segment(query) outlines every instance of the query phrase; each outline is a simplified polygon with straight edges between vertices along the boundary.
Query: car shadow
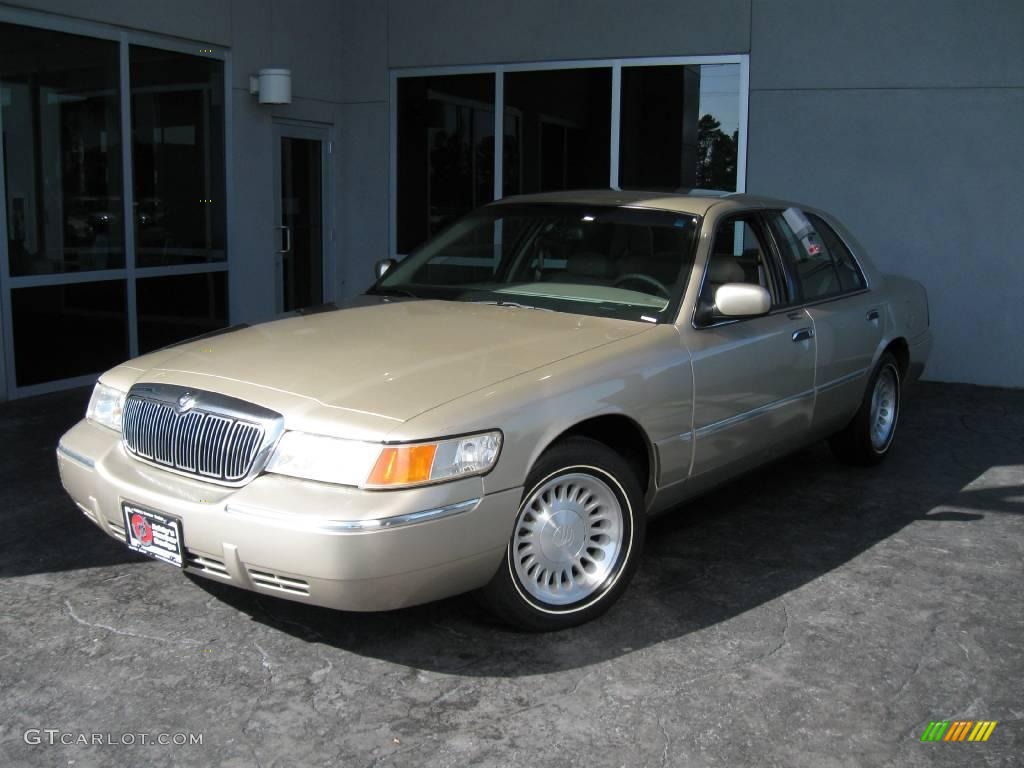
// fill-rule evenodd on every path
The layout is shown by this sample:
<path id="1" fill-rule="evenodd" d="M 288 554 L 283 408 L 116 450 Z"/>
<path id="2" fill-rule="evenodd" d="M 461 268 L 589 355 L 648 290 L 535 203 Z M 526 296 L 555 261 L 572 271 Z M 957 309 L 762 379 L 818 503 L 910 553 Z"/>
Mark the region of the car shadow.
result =
<path id="1" fill-rule="evenodd" d="M 87 387 L 4 403 L 0 412 L 0 562 L 0 578 L 147 561 L 145 557 L 130 551 L 102 533 L 78 511 L 61 486 L 56 462 L 55 449 L 61 435 L 84 416 L 92 387 Z"/>
<path id="2" fill-rule="evenodd" d="M 498 624 L 468 596 L 392 612 L 367 614 L 331 611 L 237 590 L 199 578 L 193 580 L 210 593 L 262 623 L 312 643 L 320 643 L 361 655 L 430 671 L 477 676 L 516 676 L 579 668 L 713 626 L 777 598 L 839 567 L 912 523 L 979 520 L 988 514 L 1024 513 L 1021 485 L 999 485 L 999 467 L 1024 464 L 1024 447 L 1019 424 L 1007 424 L 1004 411 L 997 407 L 977 417 L 973 430 L 966 427 L 955 406 L 962 388 L 929 384 L 919 399 L 908 402 L 898 443 L 882 467 L 852 468 L 838 463 L 822 443 L 778 461 L 650 522 L 641 568 L 620 602 L 601 618 L 580 628 L 544 635 L 520 633 Z M 1014 408 L 1024 397 L 1012 396 Z"/>

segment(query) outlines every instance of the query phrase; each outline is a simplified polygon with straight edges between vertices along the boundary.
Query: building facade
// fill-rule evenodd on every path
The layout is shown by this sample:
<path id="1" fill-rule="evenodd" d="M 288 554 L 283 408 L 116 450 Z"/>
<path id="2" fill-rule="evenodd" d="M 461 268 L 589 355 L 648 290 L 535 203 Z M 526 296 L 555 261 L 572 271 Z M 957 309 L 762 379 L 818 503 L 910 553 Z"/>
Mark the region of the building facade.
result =
<path id="1" fill-rule="evenodd" d="M 1018 138 L 1024 110 L 1024 4 L 1009 1 L 727 0 L 714 4 L 653 0 L 626 5 L 598 0 L 491 2 L 185 0 L 172 4 L 126 0 L 27 0 L 0 6 L 0 126 L 3 130 L 0 235 L 0 397 L 17 397 L 85 383 L 121 359 L 230 324 L 260 322 L 290 310 L 348 298 L 366 289 L 376 259 L 406 253 L 452 218 L 482 203 L 519 192 L 581 187 L 732 189 L 805 201 L 831 210 L 854 230 L 880 267 L 926 283 L 936 344 L 928 378 L 1024 387 L 1024 356 L 1017 350 L 1024 321 L 1024 260 L 1015 225 L 1024 206 L 1024 148 Z M 291 70 L 291 103 L 263 104 L 250 91 L 250 76 L 271 67 Z"/>

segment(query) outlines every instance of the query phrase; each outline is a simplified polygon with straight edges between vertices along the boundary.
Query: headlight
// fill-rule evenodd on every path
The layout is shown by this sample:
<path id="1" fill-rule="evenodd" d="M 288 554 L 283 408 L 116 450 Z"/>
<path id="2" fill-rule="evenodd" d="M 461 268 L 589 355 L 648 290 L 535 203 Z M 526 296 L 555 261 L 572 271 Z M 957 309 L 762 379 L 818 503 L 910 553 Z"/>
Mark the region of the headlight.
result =
<path id="1" fill-rule="evenodd" d="M 285 432 L 267 467 L 267 471 L 302 478 L 372 489 L 397 488 L 427 484 L 485 473 L 496 464 L 501 444 L 501 432 L 495 431 L 480 434 L 424 443 L 387 445 L 354 441 L 296 432 Z"/>
<path id="2" fill-rule="evenodd" d="M 125 392 L 98 382 L 94 388 L 86 413 L 86 418 L 96 423 L 117 431 L 122 431 L 122 413 L 126 396 Z"/>
<path id="3" fill-rule="evenodd" d="M 400 487 L 429 483 L 485 473 L 493 467 L 497 460 L 501 444 L 501 433 L 496 431 L 435 442 L 392 446 L 386 446 L 382 449 L 364 486 L 370 488 Z"/>
<path id="4" fill-rule="evenodd" d="M 331 483 L 358 486 L 365 481 L 382 447 L 377 444 L 335 438 L 289 430 L 282 436 L 267 466 L 268 472 Z"/>

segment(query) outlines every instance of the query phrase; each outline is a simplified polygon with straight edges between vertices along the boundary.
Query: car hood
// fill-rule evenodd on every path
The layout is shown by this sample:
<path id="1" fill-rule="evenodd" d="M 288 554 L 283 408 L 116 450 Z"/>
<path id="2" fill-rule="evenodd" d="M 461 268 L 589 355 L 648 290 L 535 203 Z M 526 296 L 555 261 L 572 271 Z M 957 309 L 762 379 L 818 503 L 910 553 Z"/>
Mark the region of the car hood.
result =
<path id="1" fill-rule="evenodd" d="M 426 300 L 392 302 L 289 318 L 250 327 L 153 353 L 121 366 L 142 374 L 131 377 L 136 381 L 160 381 L 216 391 L 267 405 L 294 419 L 316 414 L 322 419 L 327 408 L 335 418 L 379 431 L 385 421 L 393 427 L 427 410 L 506 379 L 654 327 L 644 323 L 500 305 Z"/>

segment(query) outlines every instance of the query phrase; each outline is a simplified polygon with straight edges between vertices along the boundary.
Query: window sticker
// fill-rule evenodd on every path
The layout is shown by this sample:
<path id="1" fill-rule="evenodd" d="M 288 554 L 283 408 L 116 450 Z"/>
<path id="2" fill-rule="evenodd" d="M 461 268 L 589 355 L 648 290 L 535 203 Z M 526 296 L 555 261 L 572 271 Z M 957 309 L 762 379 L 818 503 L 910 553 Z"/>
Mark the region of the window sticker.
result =
<path id="1" fill-rule="evenodd" d="M 801 240 L 802 245 L 809 256 L 815 256 L 821 253 L 822 249 L 816 232 L 812 231 L 803 237 Z"/>
<path id="2" fill-rule="evenodd" d="M 812 224 L 804 212 L 794 207 L 783 210 L 783 217 L 795 235 L 800 241 L 805 251 L 808 256 L 816 256 L 823 252 L 819 237 Z"/>

